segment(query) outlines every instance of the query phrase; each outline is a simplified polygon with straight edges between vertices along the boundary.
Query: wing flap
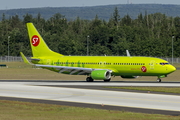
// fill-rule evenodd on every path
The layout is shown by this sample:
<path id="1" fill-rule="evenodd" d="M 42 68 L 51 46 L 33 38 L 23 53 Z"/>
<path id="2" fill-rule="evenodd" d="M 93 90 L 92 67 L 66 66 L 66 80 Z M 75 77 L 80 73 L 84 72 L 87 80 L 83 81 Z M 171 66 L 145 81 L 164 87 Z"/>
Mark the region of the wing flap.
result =
<path id="1" fill-rule="evenodd" d="M 71 75 L 75 74 L 75 73 L 80 75 L 84 74 L 88 74 L 92 72 L 94 69 L 90 68 L 86 68 L 76 67 L 60 66 L 47 65 L 43 65 L 37 64 L 34 66 L 40 67 L 49 68 L 53 68 L 59 71 L 59 73 L 62 73 L 67 72 Z"/>

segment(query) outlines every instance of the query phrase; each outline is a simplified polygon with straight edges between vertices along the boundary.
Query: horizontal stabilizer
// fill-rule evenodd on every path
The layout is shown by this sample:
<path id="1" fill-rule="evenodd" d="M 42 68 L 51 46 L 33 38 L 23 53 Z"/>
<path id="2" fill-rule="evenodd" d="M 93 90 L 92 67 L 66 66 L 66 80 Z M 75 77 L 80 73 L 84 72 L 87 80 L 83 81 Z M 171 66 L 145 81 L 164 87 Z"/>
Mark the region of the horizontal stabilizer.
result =
<path id="1" fill-rule="evenodd" d="M 26 58 L 22 52 L 20 52 L 20 54 L 24 62 L 25 63 L 30 65 L 34 65 L 33 64 L 29 62 L 27 58 Z"/>
<path id="2" fill-rule="evenodd" d="M 31 61 L 40 61 L 40 59 L 33 59 L 35 58 L 31 59 Z"/>

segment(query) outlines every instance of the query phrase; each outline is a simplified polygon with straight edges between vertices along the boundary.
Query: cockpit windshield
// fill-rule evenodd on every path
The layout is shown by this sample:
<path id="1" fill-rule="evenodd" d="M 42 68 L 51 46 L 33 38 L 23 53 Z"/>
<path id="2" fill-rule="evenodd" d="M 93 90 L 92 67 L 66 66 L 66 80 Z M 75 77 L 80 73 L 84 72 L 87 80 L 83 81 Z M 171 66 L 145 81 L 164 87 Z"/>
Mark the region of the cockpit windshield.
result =
<path id="1" fill-rule="evenodd" d="M 160 65 L 169 65 L 169 63 L 160 63 Z"/>

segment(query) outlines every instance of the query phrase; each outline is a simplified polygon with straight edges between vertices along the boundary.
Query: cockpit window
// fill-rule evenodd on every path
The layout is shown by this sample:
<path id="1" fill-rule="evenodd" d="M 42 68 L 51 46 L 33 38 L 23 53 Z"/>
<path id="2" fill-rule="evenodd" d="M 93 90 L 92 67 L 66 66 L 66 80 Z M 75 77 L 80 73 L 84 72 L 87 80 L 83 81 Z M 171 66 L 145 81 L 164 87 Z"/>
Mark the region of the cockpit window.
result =
<path id="1" fill-rule="evenodd" d="M 160 63 L 160 65 L 169 65 L 169 63 Z"/>

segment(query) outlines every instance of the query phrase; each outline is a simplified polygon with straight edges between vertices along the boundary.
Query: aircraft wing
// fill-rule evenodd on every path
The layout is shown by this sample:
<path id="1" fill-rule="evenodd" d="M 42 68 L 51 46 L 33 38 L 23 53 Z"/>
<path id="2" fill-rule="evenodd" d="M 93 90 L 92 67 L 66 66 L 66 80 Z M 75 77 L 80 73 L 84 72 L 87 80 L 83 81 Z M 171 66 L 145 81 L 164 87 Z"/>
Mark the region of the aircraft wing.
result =
<path id="1" fill-rule="evenodd" d="M 106 70 L 112 72 L 111 70 L 103 69 L 97 69 L 89 68 L 75 67 L 61 66 L 47 65 L 35 64 L 35 66 L 39 67 L 48 68 L 52 68 L 58 71 L 59 71 L 59 73 L 67 72 L 68 73 L 71 75 L 75 74 L 78 75 L 86 75 L 91 73 L 92 71 L 97 70 Z"/>

